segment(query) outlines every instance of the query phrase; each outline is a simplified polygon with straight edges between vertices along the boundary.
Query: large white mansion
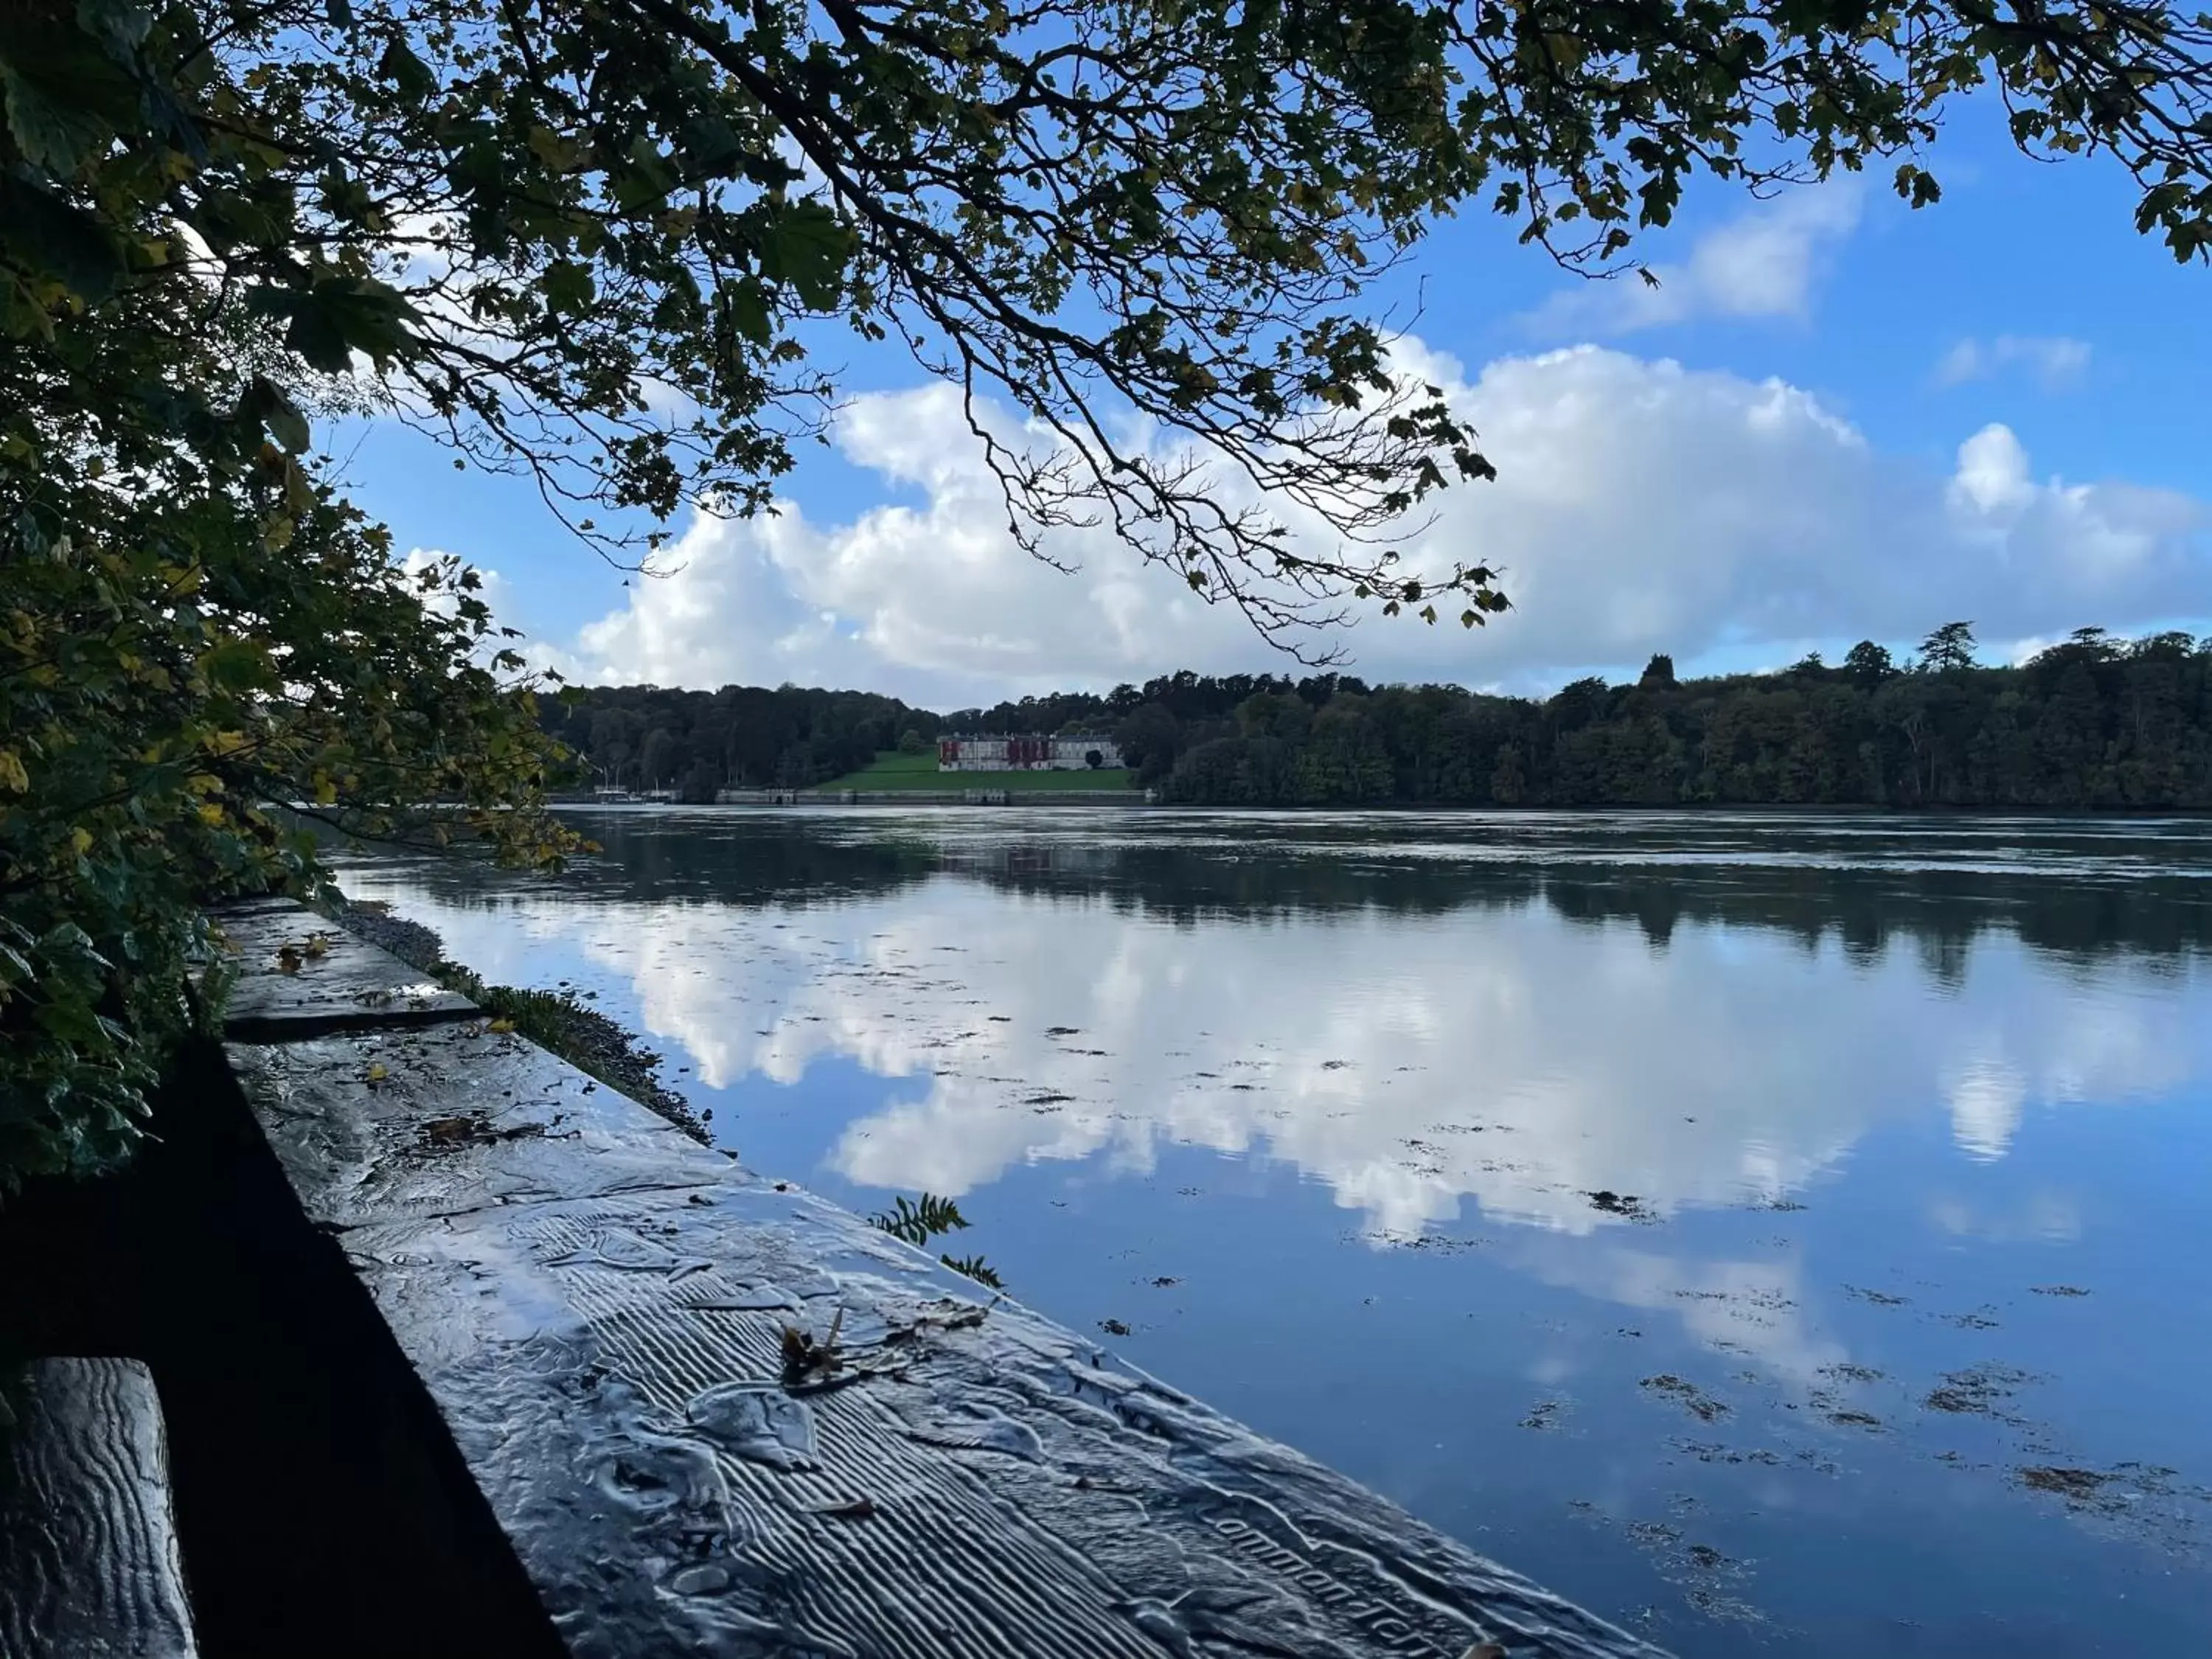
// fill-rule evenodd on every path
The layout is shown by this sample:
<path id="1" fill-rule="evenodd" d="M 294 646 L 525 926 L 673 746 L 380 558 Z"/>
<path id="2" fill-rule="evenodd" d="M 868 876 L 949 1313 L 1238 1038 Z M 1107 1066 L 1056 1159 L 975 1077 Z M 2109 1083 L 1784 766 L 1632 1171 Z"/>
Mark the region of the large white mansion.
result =
<path id="1" fill-rule="evenodd" d="M 1117 746 L 1110 738 L 1097 735 L 1026 735 L 987 736 L 963 735 L 941 738 L 939 742 L 939 768 L 944 771 L 1067 770 L 1119 769 L 1124 764 Z"/>

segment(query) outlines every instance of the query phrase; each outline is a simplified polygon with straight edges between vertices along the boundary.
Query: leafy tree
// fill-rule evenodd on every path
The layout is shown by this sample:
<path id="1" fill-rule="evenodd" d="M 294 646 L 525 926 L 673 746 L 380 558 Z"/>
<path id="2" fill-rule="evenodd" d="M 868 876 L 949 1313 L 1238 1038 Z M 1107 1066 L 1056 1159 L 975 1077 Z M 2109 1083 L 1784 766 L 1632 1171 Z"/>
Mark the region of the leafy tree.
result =
<path id="1" fill-rule="evenodd" d="M 897 745 L 898 752 L 908 756 L 920 756 L 928 753 L 931 744 L 918 729 L 909 726 L 901 732 Z"/>
<path id="2" fill-rule="evenodd" d="M 1842 665 L 1845 672 L 1855 681 L 1864 686 L 1876 685 L 1897 672 L 1891 653 L 1886 647 L 1870 641 L 1862 641 L 1851 647 L 1844 659 Z"/>
<path id="3" fill-rule="evenodd" d="M 1677 683 L 1674 660 L 1669 653 L 1660 653 L 1652 655 L 1640 676 L 1640 683 L 1647 686 L 1672 687 Z"/>
<path id="4" fill-rule="evenodd" d="M 1631 270 L 1635 234 L 1667 222 L 1697 170 L 1756 188 L 1899 159 L 1894 187 L 1917 206 L 1938 194 L 1919 158 L 1955 94 L 1994 82 L 2029 149 L 2112 151 L 2141 185 L 2136 222 L 2187 259 L 2212 238 L 2207 24 L 2154 4 L 2072 0 L 2002 13 L 1965 0 L 1607 7 L 1443 0 L 18 0 L 0 45 L 0 786 L 9 798 L 0 989 L 12 1156 L 48 1167 L 95 1164 L 128 1139 L 154 1049 L 132 1045 L 174 1025 L 198 898 L 317 877 L 310 849 L 278 830 L 273 801 L 399 833 L 405 804 L 445 799 L 507 856 L 558 854 L 532 805 L 551 754 L 464 571 L 410 590 L 312 451 L 317 377 L 451 444 L 457 464 L 521 471 L 574 530 L 619 559 L 650 554 L 685 501 L 733 514 L 760 511 L 836 391 L 813 349 L 828 325 L 906 347 L 951 384 L 1026 546 L 1072 523 L 1098 522 L 1286 644 L 1354 604 L 1478 624 L 1507 603 L 1486 567 L 1404 561 L 1418 502 L 1492 467 L 1435 388 L 1403 376 L 1359 294 L 1447 211 L 1484 204 L 1575 270 Z M 1334 722 L 1334 784 L 1370 791 L 1375 735 Z M 773 751 L 777 781 L 834 763 L 814 738 Z M 641 763 L 643 731 L 594 741 Z M 701 779 L 702 756 L 652 757 Z"/>
<path id="5" fill-rule="evenodd" d="M 2212 809 L 2212 643 L 2168 632 L 2131 642 L 2086 629 L 2021 667 L 1898 674 L 1879 647 L 1861 647 L 1841 672 L 1802 670 L 1680 681 L 1659 702 L 1591 677 L 1571 684 L 1546 702 L 1479 695 L 1442 685 L 1368 687 L 1328 674 L 1253 687 L 1251 677 L 1164 676 L 1130 692 L 1144 699 L 1123 730 L 1164 799 L 1187 803 L 1312 805 L 1358 802 L 1630 805 L 1785 804 L 2011 808 Z"/>
<path id="6" fill-rule="evenodd" d="M 1942 672 L 1973 668 L 1975 641 L 1971 622 L 1951 622 L 1938 627 L 1925 638 L 1920 648 L 1921 667 L 1927 672 Z"/>

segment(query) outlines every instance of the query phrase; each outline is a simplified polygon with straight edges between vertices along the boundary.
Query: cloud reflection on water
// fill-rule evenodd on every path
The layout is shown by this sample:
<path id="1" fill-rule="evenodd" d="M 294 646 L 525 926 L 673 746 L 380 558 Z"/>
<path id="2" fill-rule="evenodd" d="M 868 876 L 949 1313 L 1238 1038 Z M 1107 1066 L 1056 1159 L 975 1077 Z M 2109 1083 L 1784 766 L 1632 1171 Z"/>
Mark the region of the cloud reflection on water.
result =
<path id="1" fill-rule="evenodd" d="M 1963 976 L 1939 984 L 1914 952 L 1853 961 L 1834 939 L 1813 949 L 1780 932 L 1684 921 L 1662 951 L 1625 920 L 1566 926 L 1542 906 L 1483 906 L 1415 915 L 1358 908 L 1188 927 L 1102 897 L 1007 891 L 944 874 L 864 899 L 785 910 L 693 902 L 519 901 L 495 928 L 455 910 L 435 917 L 458 954 L 499 973 L 500 934 L 563 939 L 634 988 L 647 1030 L 679 1045 L 705 1085 L 798 1084 L 818 1060 L 846 1060 L 890 1085 L 883 1105 L 848 1123 L 829 1158 L 839 1174 L 864 1185 L 963 1194 L 1023 1162 L 1097 1160 L 1111 1170 L 1145 1171 L 1168 1142 L 1286 1161 L 1382 1233 L 1405 1236 L 1457 1217 L 1470 1197 L 1487 1217 L 1582 1232 L 1626 1223 L 1591 1206 L 1591 1192 L 1634 1194 L 1652 1212 L 1786 1197 L 1836 1164 L 1876 1125 L 1942 1112 L 1961 1152 L 2000 1159 L 2039 1108 L 2166 1091 L 2202 1073 L 2204 1044 L 2172 974 L 2120 961 L 2090 982 L 2002 935 L 1981 938 Z"/>

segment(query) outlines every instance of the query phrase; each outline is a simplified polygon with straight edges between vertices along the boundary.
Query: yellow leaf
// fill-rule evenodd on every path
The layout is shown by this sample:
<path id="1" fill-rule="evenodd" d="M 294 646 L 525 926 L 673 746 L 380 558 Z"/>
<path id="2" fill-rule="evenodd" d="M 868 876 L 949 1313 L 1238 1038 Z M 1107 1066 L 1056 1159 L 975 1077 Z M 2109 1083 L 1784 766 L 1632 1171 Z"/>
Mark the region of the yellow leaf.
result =
<path id="1" fill-rule="evenodd" d="M 11 750 L 0 750 L 0 788 L 16 793 L 27 793 L 29 787 L 29 779 L 19 757 Z"/>
<path id="2" fill-rule="evenodd" d="M 88 851 L 94 842 L 94 837 L 88 830 L 79 826 L 72 831 L 70 840 L 73 851 L 80 855 Z"/>
<path id="3" fill-rule="evenodd" d="M 516 1029 L 514 1020 L 504 1018 L 498 1018 L 490 1021 L 487 1028 L 491 1032 L 500 1034 L 513 1033 Z"/>
<path id="4" fill-rule="evenodd" d="M 364 1080 L 372 1085 L 387 1080 L 389 1074 L 385 1066 L 380 1062 L 372 1062 L 367 1069 Z"/>
<path id="5" fill-rule="evenodd" d="M 224 810 L 219 802 L 202 802 L 198 810 L 198 816 L 204 823 L 211 826 L 221 824 L 224 819 Z"/>

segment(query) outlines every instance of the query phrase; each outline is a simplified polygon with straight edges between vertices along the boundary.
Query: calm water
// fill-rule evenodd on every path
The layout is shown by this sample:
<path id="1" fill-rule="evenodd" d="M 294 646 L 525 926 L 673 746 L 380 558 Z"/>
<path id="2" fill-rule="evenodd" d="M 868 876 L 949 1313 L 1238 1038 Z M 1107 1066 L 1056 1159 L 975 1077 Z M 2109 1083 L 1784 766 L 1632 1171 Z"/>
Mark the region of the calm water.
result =
<path id="1" fill-rule="evenodd" d="M 1079 1328 L 1126 1324 L 1116 1346 L 1169 1380 L 1368 1482 L 1472 1545 L 1688 1655 L 2179 1655 L 2212 1649 L 2212 824 L 1784 817 L 1288 815 L 842 808 L 590 813 L 605 856 L 554 883 L 392 860 L 355 865 L 345 885 L 439 927 L 453 954 L 496 981 L 576 987 L 658 1040 L 671 1074 L 750 1165 L 874 1211 L 898 1191 L 956 1194 L 976 1224 L 948 1243 L 986 1255 L 1020 1297 Z"/>

